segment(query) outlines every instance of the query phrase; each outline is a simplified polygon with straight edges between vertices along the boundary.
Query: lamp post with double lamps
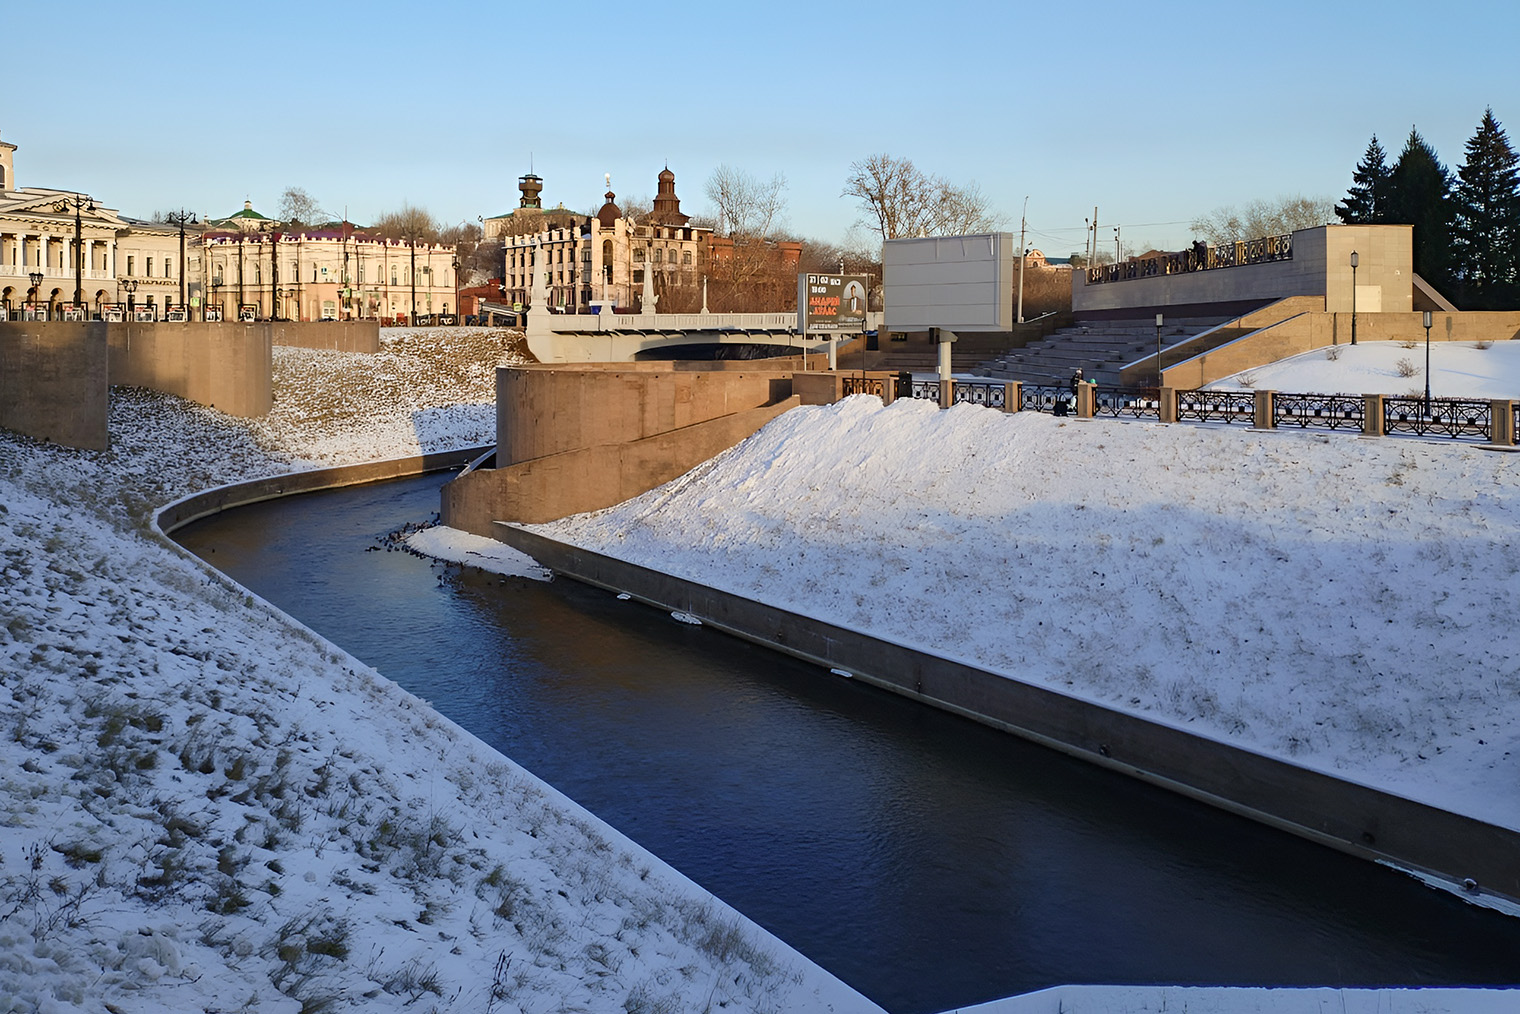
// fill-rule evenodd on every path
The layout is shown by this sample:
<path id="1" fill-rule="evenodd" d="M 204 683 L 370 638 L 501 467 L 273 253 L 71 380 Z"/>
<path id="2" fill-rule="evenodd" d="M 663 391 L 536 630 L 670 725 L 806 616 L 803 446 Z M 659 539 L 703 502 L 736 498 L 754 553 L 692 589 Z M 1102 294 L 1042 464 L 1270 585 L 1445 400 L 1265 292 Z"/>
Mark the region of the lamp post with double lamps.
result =
<path id="1" fill-rule="evenodd" d="M 76 309 L 83 307 L 82 288 L 83 254 L 82 241 L 82 210 L 96 211 L 96 207 L 92 199 L 84 195 L 75 193 L 56 202 L 53 207 L 55 211 L 62 213 L 72 206 L 75 211 L 74 262 L 75 285 L 73 303 Z"/>
<path id="2" fill-rule="evenodd" d="M 179 242 L 179 304 L 184 308 L 187 304 L 185 260 L 185 224 L 197 224 L 197 219 L 194 213 L 188 213 L 182 207 L 181 211 L 168 213 L 164 218 L 167 222 L 178 226 Z"/>
<path id="3" fill-rule="evenodd" d="M 28 276 L 32 286 L 32 312 L 35 318 L 36 308 L 41 298 L 41 286 L 45 275 L 40 271 L 29 272 Z"/>
<path id="4" fill-rule="evenodd" d="M 138 280 L 129 278 L 120 280 L 119 284 L 127 293 L 127 319 L 131 321 L 134 305 L 134 295 L 138 285 Z"/>

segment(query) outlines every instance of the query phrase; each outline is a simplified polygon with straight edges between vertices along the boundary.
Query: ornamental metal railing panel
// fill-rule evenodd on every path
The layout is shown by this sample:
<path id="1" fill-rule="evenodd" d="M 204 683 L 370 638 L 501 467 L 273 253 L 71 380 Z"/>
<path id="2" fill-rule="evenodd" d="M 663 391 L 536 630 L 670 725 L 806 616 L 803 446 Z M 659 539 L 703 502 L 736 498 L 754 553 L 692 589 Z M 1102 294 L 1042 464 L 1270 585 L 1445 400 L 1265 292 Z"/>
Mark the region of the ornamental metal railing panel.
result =
<path id="1" fill-rule="evenodd" d="M 1292 234 L 1286 234 L 1230 243 L 1215 247 L 1197 248 L 1139 260 L 1132 260 L 1086 269 L 1087 284 L 1095 284 L 1287 260 L 1292 260 Z"/>
<path id="2" fill-rule="evenodd" d="M 1043 385 L 1023 384 L 1020 389 L 1019 402 L 1019 410 L 1052 413 L 1056 413 L 1058 405 L 1064 406 L 1064 411 L 1074 412 L 1074 396 L 1069 386 L 1059 385 Z"/>
<path id="3" fill-rule="evenodd" d="M 1411 396 L 1389 396 L 1384 398 L 1384 433 L 1409 433 L 1419 435 L 1441 435 L 1456 439 L 1476 439 L 1486 441 L 1490 438 L 1492 420 L 1491 403 L 1487 401 L 1456 399 L 1432 399 L 1427 403 L 1423 397 Z"/>
<path id="4" fill-rule="evenodd" d="M 1356 430 L 1360 432 L 1363 428 L 1366 400 L 1359 395 L 1328 394 L 1276 393 L 1273 405 L 1274 424 L 1279 428 L 1290 426 Z"/>
<path id="5" fill-rule="evenodd" d="M 912 383 L 911 397 L 915 399 L 931 400 L 936 402 L 940 401 L 940 384 L 938 380 L 922 380 L 915 378 Z"/>
<path id="6" fill-rule="evenodd" d="M 1243 421 L 1250 425 L 1254 420 L 1255 401 L 1253 392 L 1191 390 L 1177 392 L 1177 420 L 1192 419 L 1201 422 L 1221 422 L 1227 424 Z"/>
<path id="7" fill-rule="evenodd" d="M 967 403 L 1003 410 L 1006 406 L 1006 388 L 1003 382 L 954 381 L 952 394 L 956 404 Z"/>
<path id="8" fill-rule="evenodd" d="M 1096 389 L 1094 401 L 1094 415 L 1099 416 L 1126 417 L 1160 419 L 1160 400 L 1158 388 L 1151 387 L 1126 389 Z"/>
<path id="9" fill-rule="evenodd" d="M 874 395 L 886 401 L 888 392 L 887 388 L 888 380 L 882 377 L 862 377 L 845 375 L 842 379 L 842 392 L 845 397 L 857 394 L 865 394 Z"/>

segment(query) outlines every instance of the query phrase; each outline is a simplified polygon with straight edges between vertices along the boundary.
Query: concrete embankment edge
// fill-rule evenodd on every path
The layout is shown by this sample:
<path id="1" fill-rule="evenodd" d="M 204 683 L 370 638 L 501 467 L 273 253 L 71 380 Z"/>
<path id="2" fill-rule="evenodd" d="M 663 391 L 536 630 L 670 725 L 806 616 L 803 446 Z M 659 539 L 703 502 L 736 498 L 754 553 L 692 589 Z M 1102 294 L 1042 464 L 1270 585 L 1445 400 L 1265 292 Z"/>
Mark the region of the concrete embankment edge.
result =
<path id="1" fill-rule="evenodd" d="M 1417 873 L 1476 902 L 1511 910 L 1520 900 L 1520 833 L 1033 685 L 1000 674 L 804 616 L 554 540 L 512 525 L 497 523 L 495 536 L 558 574 L 634 598 L 664 610 L 687 613 L 724 632 L 758 643 L 1048 746 L 1071 755 L 1358 856 Z M 1477 890 L 1461 887 L 1469 879 Z"/>
<path id="2" fill-rule="evenodd" d="M 408 457 L 297 472 L 224 485 L 179 499 L 159 509 L 152 521 L 160 534 L 166 535 L 192 522 L 230 508 L 295 494 L 362 484 L 464 467 L 493 449 L 487 446 L 466 448 Z"/>

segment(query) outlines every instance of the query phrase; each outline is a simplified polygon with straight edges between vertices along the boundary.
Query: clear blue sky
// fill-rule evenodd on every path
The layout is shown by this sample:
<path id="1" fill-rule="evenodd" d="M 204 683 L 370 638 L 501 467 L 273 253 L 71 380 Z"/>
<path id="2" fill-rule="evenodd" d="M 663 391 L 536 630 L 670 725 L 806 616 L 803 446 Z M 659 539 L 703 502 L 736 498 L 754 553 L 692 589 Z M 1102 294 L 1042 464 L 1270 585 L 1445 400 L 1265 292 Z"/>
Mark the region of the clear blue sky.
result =
<path id="1" fill-rule="evenodd" d="M 247 200 L 272 215 L 286 186 L 301 186 L 330 211 L 361 223 L 409 201 L 452 223 L 515 208 L 517 177 L 531 165 L 545 181 L 543 200 L 583 211 L 600 202 L 605 171 L 621 196 L 653 195 L 657 172 L 668 162 L 687 213 L 707 211 L 702 185 L 717 164 L 789 179 L 787 225 L 806 235 L 841 241 L 861 212 L 840 193 L 851 162 L 879 151 L 910 158 L 925 171 L 984 188 L 1015 232 L 1026 194 L 1033 244 L 1056 256 L 1083 248 L 1083 222 L 1097 204 L 1105 242 L 1119 224 L 1126 243 L 1177 247 L 1191 238 L 1186 222 L 1217 207 L 1288 194 L 1342 197 L 1354 166 L 1374 132 L 1394 157 L 1415 125 L 1453 169 L 1487 105 L 1520 144 L 1520 6 L 1512 3 L 1109 3 L 837 2 L 588 4 L 338 3 L 166 3 L 133 9 L 91 0 L 48 13 L 25 37 L 9 37 L 0 92 L 0 139 L 17 144 L 20 183 L 82 190 L 130 215 L 177 207 L 226 215 Z"/>

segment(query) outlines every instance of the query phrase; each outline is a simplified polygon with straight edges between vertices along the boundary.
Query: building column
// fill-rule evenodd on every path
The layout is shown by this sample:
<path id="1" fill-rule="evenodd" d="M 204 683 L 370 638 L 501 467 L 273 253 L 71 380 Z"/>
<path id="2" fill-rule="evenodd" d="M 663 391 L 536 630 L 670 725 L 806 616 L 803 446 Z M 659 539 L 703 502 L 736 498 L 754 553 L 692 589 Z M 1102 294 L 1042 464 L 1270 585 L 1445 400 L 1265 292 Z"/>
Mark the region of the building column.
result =
<path id="1" fill-rule="evenodd" d="M 48 254 L 49 236 L 44 233 L 39 233 L 39 267 L 43 269 L 43 273 L 47 274 L 50 267 Z"/>

